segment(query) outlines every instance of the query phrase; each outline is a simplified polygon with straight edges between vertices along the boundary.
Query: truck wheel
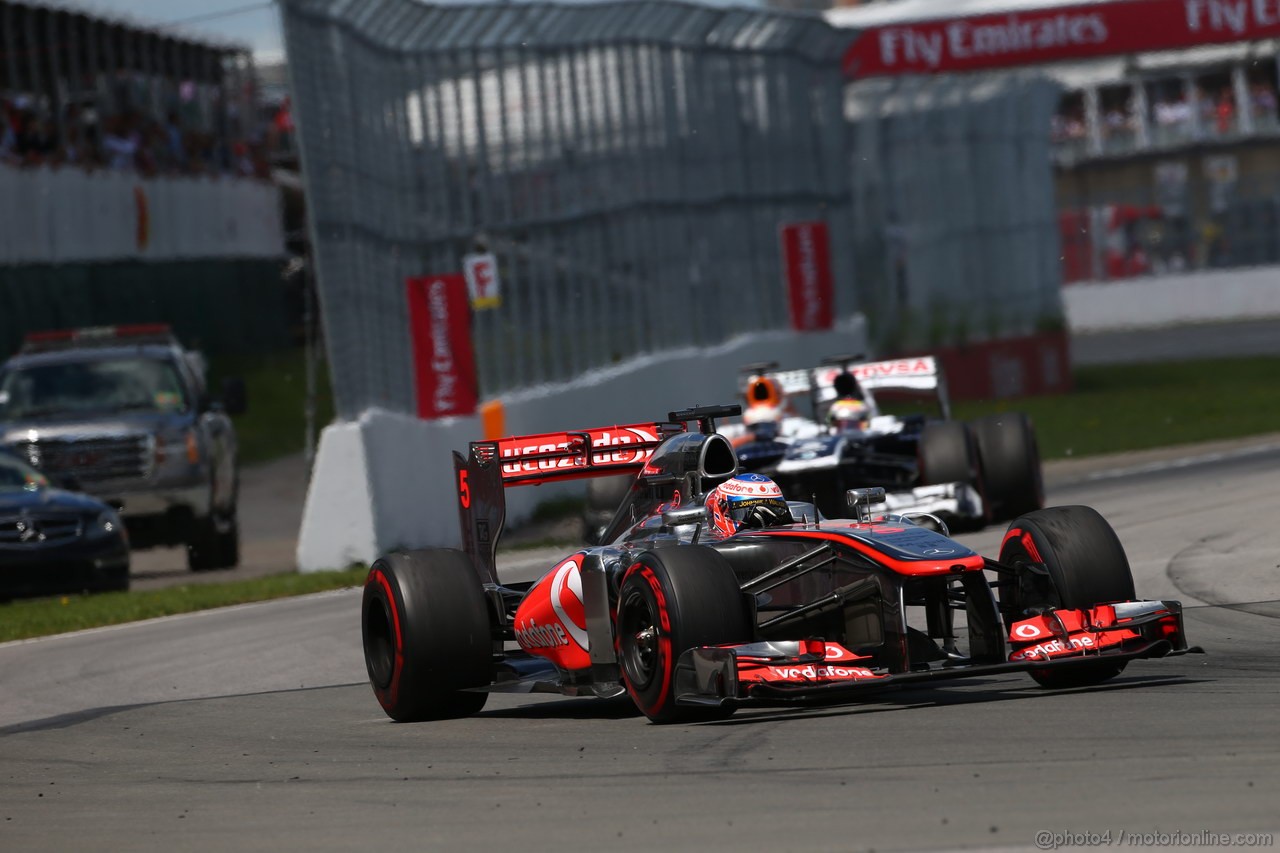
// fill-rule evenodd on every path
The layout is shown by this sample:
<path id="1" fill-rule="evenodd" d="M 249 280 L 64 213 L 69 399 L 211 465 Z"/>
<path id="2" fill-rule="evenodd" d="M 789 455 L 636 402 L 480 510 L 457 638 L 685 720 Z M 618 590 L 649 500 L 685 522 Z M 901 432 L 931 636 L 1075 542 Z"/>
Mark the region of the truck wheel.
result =
<path id="1" fill-rule="evenodd" d="M 491 683 L 493 646 L 489 610 L 479 577 L 464 553 L 449 549 L 426 549 L 387 555 L 372 565 L 364 588 L 361 616 L 364 655 L 370 682 L 377 699 L 388 716 L 399 722 L 447 719 L 471 715 L 483 709 L 489 694 L 482 692 L 466 692 L 466 688 L 483 687 Z"/>
<path id="2" fill-rule="evenodd" d="M 1016 614 L 1037 607 L 1084 609 L 1100 604 L 1134 599 L 1136 594 L 1130 567 L 1122 545 L 1110 524 L 1096 510 L 1086 506 L 1064 506 L 1039 510 L 1017 518 L 1010 526 L 1000 552 L 1000 562 L 1015 568 L 1037 562 L 1045 567 L 1049 577 L 1029 572 L 1019 572 L 1016 585 L 1002 592 L 1002 603 L 1009 603 Z M 1032 670 L 1030 674 L 1041 686 L 1057 688 L 1086 686 L 1100 683 L 1117 675 L 1125 668 L 1125 662 L 1100 662 L 1057 670 Z"/>
<path id="3" fill-rule="evenodd" d="M 732 709 L 677 706 L 675 699 L 675 666 L 681 654 L 689 648 L 750 640 L 753 632 L 734 571 L 724 556 L 709 548 L 695 545 L 645 552 L 625 573 L 620 586 L 616 622 L 617 650 L 625 687 L 638 708 L 653 722 L 661 723 L 722 718 L 732 713 Z"/>
<path id="4" fill-rule="evenodd" d="M 238 518 L 234 511 L 229 516 L 221 518 L 214 516 L 196 523 L 196 531 L 187 544 L 188 567 L 193 571 L 206 571 L 232 568 L 238 565 L 240 557 L 239 547 Z"/>
<path id="5" fill-rule="evenodd" d="M 1020 412 L 985 416 L 975 421 L 972 428 L 976 438 L 985 493 L 994 521 L 1004 521 L 1044 507 L 1044 499 L 1041 463 L 1034 429 L 1028 417 Z"/>

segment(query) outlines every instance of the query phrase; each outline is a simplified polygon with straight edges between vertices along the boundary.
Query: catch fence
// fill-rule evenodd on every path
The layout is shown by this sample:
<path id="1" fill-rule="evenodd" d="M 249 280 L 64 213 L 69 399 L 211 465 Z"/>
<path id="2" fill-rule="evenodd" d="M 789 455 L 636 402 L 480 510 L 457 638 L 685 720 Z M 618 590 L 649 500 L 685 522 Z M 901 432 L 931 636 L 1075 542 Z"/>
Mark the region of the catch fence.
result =
<path id="1" fill-rule="evenodd" d="M 415 413 L 415 380 L 404 282 L 410 277 L 459 271 L 469 252 L 494 253 L 504 293 L 500 307 L 475 311 L 472 330 L 482 397 L 565 379 L 651 351 L 726 341 L 740 334 L 789 325 L 778 231 L 784 224 L 820 220 L 829 228 L 836 317 L 866 311 L 873 339 L 883 348 L 956 342 L 964 335 L 1028 332 L 1061 316 L 1047 129 L 1057 90 L 1024 77 L 996 86 L 980 77 L 847 87 L 839 61 L 858 33 L 829 26 L 820 17 L 649 0 L 565 6 L 550 3 L 432 6 L 409 0 L 282 0 L 283 17 L 325 326 L 339 415 L 347 420 L 372 407 Z"/>

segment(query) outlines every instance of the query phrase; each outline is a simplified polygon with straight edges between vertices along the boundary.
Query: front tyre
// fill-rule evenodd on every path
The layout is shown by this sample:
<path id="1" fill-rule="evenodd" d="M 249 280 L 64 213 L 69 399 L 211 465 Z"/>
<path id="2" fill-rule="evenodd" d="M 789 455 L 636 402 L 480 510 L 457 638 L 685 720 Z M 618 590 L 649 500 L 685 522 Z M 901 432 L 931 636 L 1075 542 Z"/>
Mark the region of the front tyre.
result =
<path id="1" fill-rule="evenodd" d="M 1041 563 L 1047 571 L 1047 577 L 1031 571 L 1019 571 L 1016 585 L 1002 592 L 1002 602 L 1011 605 L 1013 612 L 1020 614 L 1031 608 L 1087 609 L 1099 604 L 1132 600 L 1136 595 L 1130 567 L 1122 545 L 1112 527 L 1096 510 L 1086 506 L 1064 506 L 1039 510 L 1019 517 L 1010 525 L 1000 552 L 999 562 L 1015 568 Z M 1044 687 L 1061 688 L 1095 685 L 1114 677 L 1124 670 L 1125 662 L 1101 661 L 1064 669 L 1032 670 L 1031 677 Z"/>
<path id="2" fill-rule="evenodd" d="M 677 706 L 675 699 L 675 666 L 682 652 L 694 647 L 746 641 L 752 638 L 752 627 L 736 576 L 724 556 L 705 546 L 688 545 L 644 553 L 625 573 L 619 589 L 616 629 L 618 656 L 626 689 L 638 708 L 654 723 L 700 720 L 728 716 L 732 709 Z"/>
<path id="3" fill-rule="evenodd" d="M 426 549 L 387 555 L 374 563 L 365 582 L 361 613 L 363 647 L 368 674 L 375 696 L 388 716 L 399 722 L 446 719 L 471 715 L 483 709 L 488 693 L 466 692 L 466 688 L 483 687 L 492 681 L 492 644 L 489 610 L 478 575 L 463 552 L 447 549 Z"/>

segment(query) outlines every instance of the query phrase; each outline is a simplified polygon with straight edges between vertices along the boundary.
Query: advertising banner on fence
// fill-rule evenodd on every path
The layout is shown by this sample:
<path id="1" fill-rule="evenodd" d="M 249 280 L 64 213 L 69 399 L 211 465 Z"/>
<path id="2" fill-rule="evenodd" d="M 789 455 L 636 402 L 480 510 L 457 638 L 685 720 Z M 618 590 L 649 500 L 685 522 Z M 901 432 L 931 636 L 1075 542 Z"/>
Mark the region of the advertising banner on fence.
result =
<path id="1" fill-rule="evenodd" d="M 824 330 L 832 328 L 834 317 L 834 292 L 831 267 L 828 227 L 824 221 L 785 223 L 780 229 L 781 249 L 792 329 L 800 331 Z"/>
<path id="2" fill-rule="evenodd" d="M 1043 9 L 952 17 L 871 27 L 862 32 L 846 54 L 842 65 L 847 76 L 856 78 L 900 74 L 939 73 L 999 68 L 1182 48 L 1209 44 L 1266 39 L 1280 36 L 1280 0 L 1119 0 L 1103 3 L 1068 3 Z"/>
<path id="3" fill-rule="evenodd" d="M 496 257 L 491 253 L 466 254 L 463 259 L 464 273 L 467 283 L 470 302 L 473 309 L 498 308 L 501 304 L 501 286 Z"/>
<path id="4" fill-rule="evenodd" d="M 406 284 L 417 391 L 418 415 L 428 420 L 444 417 L 473 414 L 476 409 L 478 394 L 470 325 L 467 287 L 463 274 L 408 278 Z"/>

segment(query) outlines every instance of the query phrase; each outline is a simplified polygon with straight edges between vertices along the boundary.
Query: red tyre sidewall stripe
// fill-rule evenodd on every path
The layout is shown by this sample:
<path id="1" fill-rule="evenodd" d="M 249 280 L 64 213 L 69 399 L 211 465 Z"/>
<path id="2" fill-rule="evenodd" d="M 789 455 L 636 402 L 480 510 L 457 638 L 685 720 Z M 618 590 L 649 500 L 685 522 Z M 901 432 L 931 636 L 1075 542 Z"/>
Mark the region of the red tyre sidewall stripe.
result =
<path id="1" fill-rule="evenodd" d="M 641 563 L 635 563 L 628 571 L 623 583 L 634 572 L 638 572 L 653 592 L 659 611 L 659 623 L 661 630 L 658 637 L 658 652 L 661 662 L 661 689 L 657 698 L 651 704 L 645 704 L 632 684 L 628 680 L 627 685 L 632 698 L 646 715 L 652 715 L 663 706 L 670 690 L 673 662 L 671 652 L 670 628 L 671 624 L 665 596 L 660 581 L 650 567 Z"/>
<path id="2" fill-rule="evenodd" d="M 395 661 L 389 686 L 384 689 L 374 685 L 375 694 L 384 708 L 393 707 L 397 704 L 404 659 L 403 641 L 399 615 L 399 609 L 389 581 L 381 570 L 373 569 L 365 585 L 376 583 L 382 590 L 391 611 L 395 638 Z"/>
<path id="3" fill-rule="evenodd" d="M 1030 531 L 1017 528 L 1010 528 L 1005 535 L 1001 543 L 1001 554 L 1010 540 L 1017 539 L 1028 556 L 1035 563 L 1045 563 Z"/>

